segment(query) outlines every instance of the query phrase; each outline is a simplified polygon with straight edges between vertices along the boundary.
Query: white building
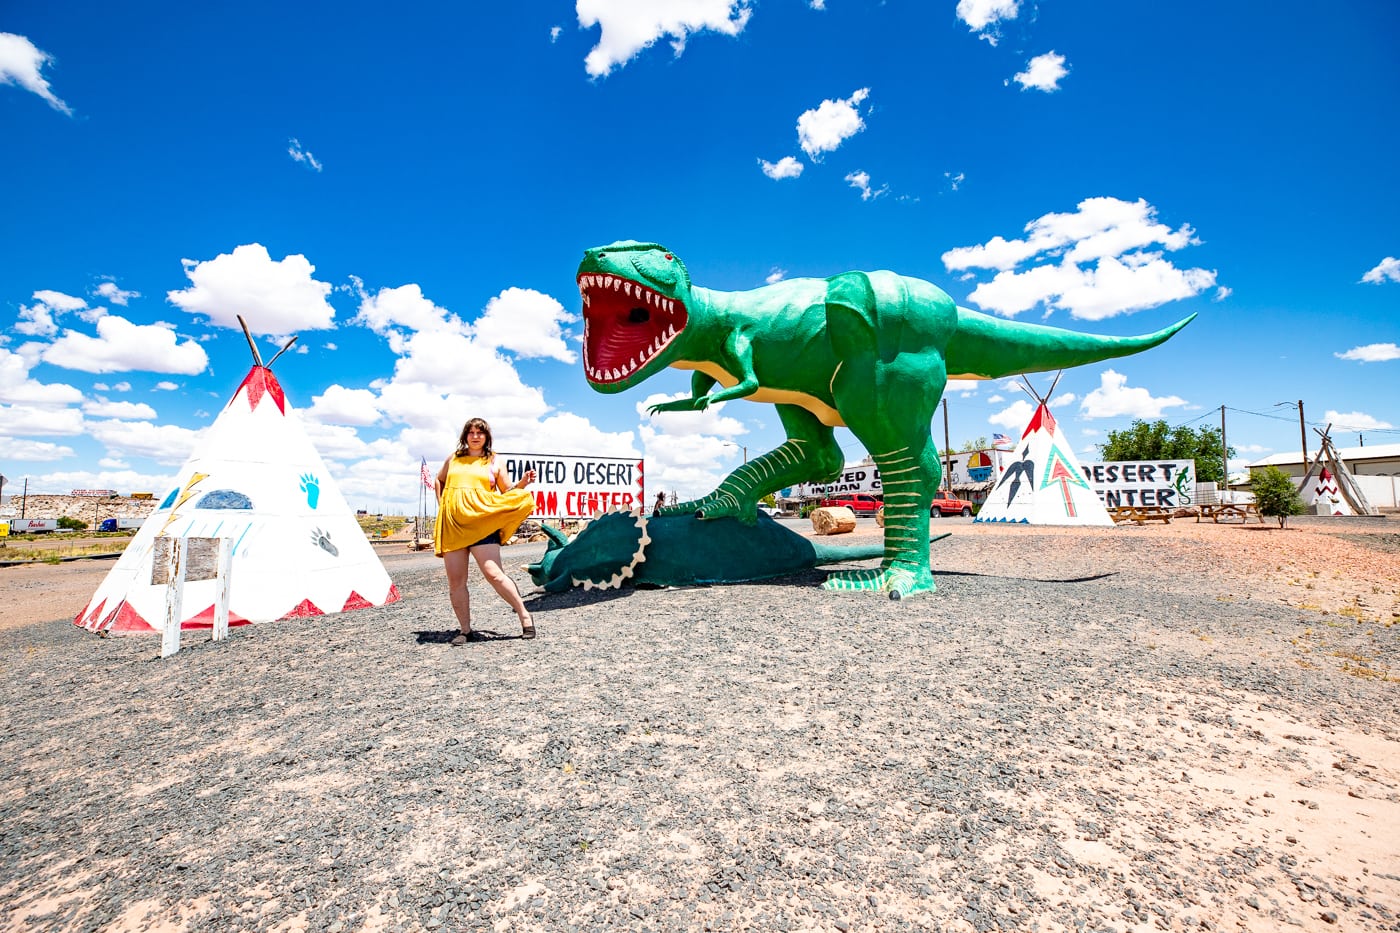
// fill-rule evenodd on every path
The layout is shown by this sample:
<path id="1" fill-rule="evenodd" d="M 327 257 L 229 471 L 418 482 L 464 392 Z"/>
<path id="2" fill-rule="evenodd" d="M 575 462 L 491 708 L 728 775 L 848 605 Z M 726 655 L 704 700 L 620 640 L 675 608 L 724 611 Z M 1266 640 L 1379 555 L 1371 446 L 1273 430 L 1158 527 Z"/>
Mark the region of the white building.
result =
<path id="1" fill-rule="evenodd" d="M 1400 509 L 1400 443 L 1342 448 L 1334 447 L 1337 455 L 1351 473 L 1361 491 L 1371 505 L 1385 513 Z M 1249 464 L 1251 471 L 1273 466 L 1282 470 L 1300 482 L 1306 474 L 1306 467 L 1300 450 L 1277 454 Z M 1309 450 L 1310 457 L 1316 455 L 1316 450 Z"/>
<path id="2" fill-rule="evenodd" d="M 1400 443 L 1341 448 L 1335 447 L 1336 453 L 1353 475 L 1400 476 Z M 1269 466 L 1274 466 L 1299 479 L 1305 475 L 1306 469 L 1301 451 L 1293 451 L 1274 455 L 1248 464 L 1251 471 Z M 1316 449 L 1310 449 L 1309 456 L 1316 456 Z"/>

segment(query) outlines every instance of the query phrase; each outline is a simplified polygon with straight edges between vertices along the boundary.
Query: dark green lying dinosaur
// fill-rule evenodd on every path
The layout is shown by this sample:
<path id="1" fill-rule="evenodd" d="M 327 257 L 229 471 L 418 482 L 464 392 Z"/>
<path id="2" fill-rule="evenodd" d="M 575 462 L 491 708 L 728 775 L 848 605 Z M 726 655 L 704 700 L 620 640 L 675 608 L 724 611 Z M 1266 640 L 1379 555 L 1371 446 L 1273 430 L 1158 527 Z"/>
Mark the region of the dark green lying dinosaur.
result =
<path id="1" fill-rule="evenodd" d="M 561 592 L 572 587 L 608 589 L 630 585 L 676 586 L 753 581 L 792 574 L 826 564 L 871 559 L 882 555 L 881 544 L 835 546 L 806 538 L 763 514 L 751 528 L 729 519 L 703 521 L 692 514 L 646 518 L 635 514 L 613 512 L 592 521 L 572 541 L 550 526 L 543 526 L 550 542 L 541 560 L 526 567 L 534 583 L 550 592 Z"/>
<path id="2" fill-rule="evenodd" d="M 693 370 L 692 397 L 653 406 L 652 411 L 703 410 L 713 403 L 742 398 L 775 403 L 788 438 L 781 446 L 740 466 L 707 496 L 663 509 L 662 514 L 692 513 L 704 519 L 730 517 L 751 525 L 758 498 L 799 482 L 829 482 L 845 465 L 832 428 L 846 425 L 865 446 L 882 473 L 885 504 L 885 544 L 882 568 L 832 574 L 826 588 L 887 591 L 893 599 L 934 590 L 928 551 L 929 503 L 941 477 L 940 457 L 930 436 L 930 424 L 949 378 L 991 378 L 1065 368 L 1133 354 L 1165 342 L 1195 316 L 1150 335 L 1123 338 L 1092 335 L 996 318 L 959 307 L 946 293 L 928 282 L 890 272 L 849 272 L 823 279 L 793 279 L 745 292 L 721 292 L 692 285 L 683 262 L 660 245 L 626 241 L 587 250 L 577 272 L 585 323 L 583 364 L 589 384 L 602 393 L 620 393 L 666 367 Z"/>

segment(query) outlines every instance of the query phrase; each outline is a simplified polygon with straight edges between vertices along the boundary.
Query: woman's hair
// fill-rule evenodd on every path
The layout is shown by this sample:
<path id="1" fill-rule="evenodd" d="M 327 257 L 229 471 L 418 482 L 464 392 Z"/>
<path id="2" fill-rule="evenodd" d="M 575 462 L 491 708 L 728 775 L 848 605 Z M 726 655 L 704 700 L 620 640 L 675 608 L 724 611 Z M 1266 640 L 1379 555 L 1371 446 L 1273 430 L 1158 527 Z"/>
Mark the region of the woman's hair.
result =
<path id="1" fill-rule="evenodd" d="M 473 428 L 477 428 L 485 435 L 484 456 L 488 457 L 492 456 L 492 435 L 489 425 L 483 418 L 471 418 L 463 426 L 455 456 L 468 456 L 468 432 Z"/>

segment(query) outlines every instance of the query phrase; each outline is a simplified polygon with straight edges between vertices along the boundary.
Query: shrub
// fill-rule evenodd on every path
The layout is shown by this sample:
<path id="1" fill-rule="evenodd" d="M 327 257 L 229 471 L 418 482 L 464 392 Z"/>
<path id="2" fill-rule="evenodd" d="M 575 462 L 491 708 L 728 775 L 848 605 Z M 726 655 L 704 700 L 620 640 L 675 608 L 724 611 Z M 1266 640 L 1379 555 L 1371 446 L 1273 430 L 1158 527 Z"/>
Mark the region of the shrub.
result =
<path id="1" fill-rule="evenodd" d="M 57 520 L 57 527 L 63 530 L 80 531 L 84 530 L 88 527 L 86 522 L 70 516 L 60 516 Z"/>
<path id="2" fill-rule="evenodd" d="M 1305 507 L 1291 476 L 1274 466 L 1270 466 L 1261 471 L 1256 471 L 1253 475 L 1251 484 L 1257 508 L 1261 516 L 1273 516 L 1277 518 L 1280 528 L 1285 528 L 1287 517 L 1305 513 Z"/>

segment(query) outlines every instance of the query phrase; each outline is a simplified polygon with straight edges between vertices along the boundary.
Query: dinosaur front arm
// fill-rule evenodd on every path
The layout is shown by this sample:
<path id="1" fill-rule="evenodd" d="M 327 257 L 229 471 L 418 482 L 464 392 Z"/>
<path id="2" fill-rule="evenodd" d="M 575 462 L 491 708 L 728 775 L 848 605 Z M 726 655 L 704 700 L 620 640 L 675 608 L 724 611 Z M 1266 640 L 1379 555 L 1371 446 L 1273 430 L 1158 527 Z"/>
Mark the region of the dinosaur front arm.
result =
<path id="1" fill-rule="evenodd" d="M 753 367 L 753 355 L 751 343 L 747 335 L 741 330 L 735 330 L 726 339 L 724 349 L 724 360 L 726 372 L 738 373 L 738 382 L 734 385 L 696 400 L 701 411 L 710 404 L 742 398 L 752 395 L 760 388 L 759 381 Z"/>
<path id="2" fill-rule="evenodd" d="M 711 393 L 718 380 L 707 372 L 697 369 L 692 374 L 691 397 L 674 400 L 650 406 L 649 411 L 653 413 L 672 411 L 703 411 L 715 403 L 746 397 L 754 394 L 761 386 L 752 364 L 752 349 L 749 339 L 742 333 L 734 333 L 727 338 L 720 363 L 729 374 L 738 371 L 741 375 L 736 385 Z"/>
<path id="3" fill-rule="evenodd" d="M 704 406 L 708 404 L 708 394 L 710 390 L 718 381 L 703 371 L 697 370 L 692 372 L 691 383 L 691 397 L 678 399 L 654 405 L 649 407 L 649 412 L 653 414 L 661 412 L 703 410 Z"/>

